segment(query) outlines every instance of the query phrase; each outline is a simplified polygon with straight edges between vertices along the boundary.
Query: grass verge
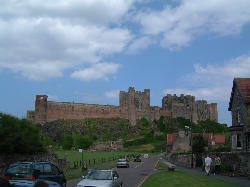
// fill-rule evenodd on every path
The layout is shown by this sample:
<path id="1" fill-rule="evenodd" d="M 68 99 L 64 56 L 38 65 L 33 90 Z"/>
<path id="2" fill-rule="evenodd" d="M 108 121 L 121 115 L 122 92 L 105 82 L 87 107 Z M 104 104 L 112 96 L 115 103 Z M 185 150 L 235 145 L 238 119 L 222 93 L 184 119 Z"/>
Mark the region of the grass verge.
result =
<path id="1" fill-rule="evenodd" d="M 154 186 L 161 187 L 174 187 L 178 186 L 193 187 L 204 187 L 208 186 L 219 187 L 239 187 L 239 185 L 234 184 L 230 183 L 217 179 L 209 177 L 191 173 L 186 172 L 182 171 L 168 172 L 163 171 L 152 175 L 143 183 L 142 187 L 150 187 Z"/>
<path id="2" fill-rule="evenodd" d="M 159 161 L 156 166 L 156 169 L 161 170 L 167 170 L 168 168 L 168 166 L 164 163 L 160 161 Z"/>

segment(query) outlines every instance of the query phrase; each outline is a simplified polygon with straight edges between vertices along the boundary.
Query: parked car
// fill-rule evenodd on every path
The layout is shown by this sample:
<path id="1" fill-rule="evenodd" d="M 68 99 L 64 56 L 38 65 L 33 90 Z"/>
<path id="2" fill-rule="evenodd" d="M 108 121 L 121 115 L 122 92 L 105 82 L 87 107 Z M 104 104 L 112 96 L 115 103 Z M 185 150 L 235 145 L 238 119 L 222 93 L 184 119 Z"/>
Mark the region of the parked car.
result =
<path id="1" fill-rule="evenodd" d="M 41 179 L 50 181 L 54 181 L 58 183 L 62 186 L 66 186 L 66 179 L 62 171 L 59 170 L 55 165 L 50 162 L 17 162 L 10 164 L 5 172 L 4 177 L 8 179 L 8 180 L 23 179 L 27 180 L 28 179 Z"/>
<path id="2" fill-rule="evenodd" d="M 81 181 L 77 184 L 77 187 L 87 187 L 85 186 L 94 187 L 121 187 L 122 185 L 122 181 L 117 172 L 113 170 L 91 170 L 86 177 L 83 176 Z"/>
<path id="3" fill-rule="evenodd" d="M 37 183 L 36 182 L 40 181 L 40 179 L 36 180 L 22 180 L 18 179 L 20 180 L 9 180 L 10 185 L 11 184 L 14 184 L 15 186 L 16 187 L 35 187 L 33 186 Z M 44 182 L 48 184 L 49 187 L 61 187 L 61 185 L 56 182 L 52 181 L 43 180 Z"/>
<path id="4" fill-rule="evenodd" d="M 141 156 L 140 155 L 136 155 L 134 158 L 134 162 L 141 162 L 142 160 L 141 161 Z"/>
<path id="5" fill-rule="evenodd" d="M 127 167 L 128 168 L 129 167 L 129 163 L 128 160 L 124 159 L 118 159 L 117 164 L 117 168 L 120 167 Z"/>

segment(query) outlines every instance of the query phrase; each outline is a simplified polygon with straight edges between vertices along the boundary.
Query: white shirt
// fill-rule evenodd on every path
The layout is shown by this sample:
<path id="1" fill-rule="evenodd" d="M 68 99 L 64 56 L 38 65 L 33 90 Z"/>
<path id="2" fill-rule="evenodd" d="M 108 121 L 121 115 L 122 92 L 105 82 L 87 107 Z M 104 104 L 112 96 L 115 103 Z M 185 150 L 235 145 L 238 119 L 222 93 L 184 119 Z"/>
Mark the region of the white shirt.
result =
<path id="1" fill-rule="evenodd" d="M 210 166 L 212 162 L 212 159 L 210 157 L 206 157 L 205 160 L 205 165 Z"/>

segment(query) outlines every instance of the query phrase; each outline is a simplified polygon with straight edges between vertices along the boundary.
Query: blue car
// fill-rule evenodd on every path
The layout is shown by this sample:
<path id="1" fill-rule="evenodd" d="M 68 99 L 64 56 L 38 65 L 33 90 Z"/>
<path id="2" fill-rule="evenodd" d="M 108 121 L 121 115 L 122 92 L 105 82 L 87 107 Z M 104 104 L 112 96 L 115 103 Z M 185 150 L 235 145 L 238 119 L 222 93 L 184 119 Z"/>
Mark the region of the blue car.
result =
<path id="1" fill-rule="evenodd" d="M 5 172 L 4 177 L 9 180 L 15 180 L 13 181 L 20 180 L 31 180 L 31 181 L 35 180 L 40 179 L 40 180 L 53 181 L 60 184 L 61 186 L 65 187 L 67 182 L 65 177 L 62 171 L 59 170 L 55 165 L 50 162 L 40 162 L 35 161 L 37 162 L 17 162 L 10 164 L 6 171 Z"/>
<path id="2" fill-rule="evenodd" d="M 40 181 L 39 179 L 37 180 L 9 180 L 10 184 L 15 184 L 16 187 L 32 187 L 34 186 L 36 182 Z M 56 182 L 44 180 L 41 181 L 43 181 L 49 185 L 49 187 L 61 187 L 61 185 Z"/>

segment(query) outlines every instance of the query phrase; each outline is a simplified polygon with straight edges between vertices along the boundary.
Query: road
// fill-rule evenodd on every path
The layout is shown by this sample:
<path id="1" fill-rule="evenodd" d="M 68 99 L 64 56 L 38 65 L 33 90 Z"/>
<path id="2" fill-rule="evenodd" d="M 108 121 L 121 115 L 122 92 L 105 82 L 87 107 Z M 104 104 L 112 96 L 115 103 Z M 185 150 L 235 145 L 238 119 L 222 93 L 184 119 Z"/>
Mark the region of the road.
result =
<path id="1" fill-rule="evenodd" d="M 159 156 L 155 156 L 147 159 L 142 159 L 142 162 L 130 162 L 130 167 L 128 168 L 115 168 L 122 179 L 123 183 L 123 187 L 136 187 L 140 185 L 147 177 L 155 172 L 155 166 L 160 157 Z M 81 180 L 79 179 L 75 179 L 77 180 L 68 181 L 67 186 L 68 187 L 76 187 L 77 183 Z"/>

